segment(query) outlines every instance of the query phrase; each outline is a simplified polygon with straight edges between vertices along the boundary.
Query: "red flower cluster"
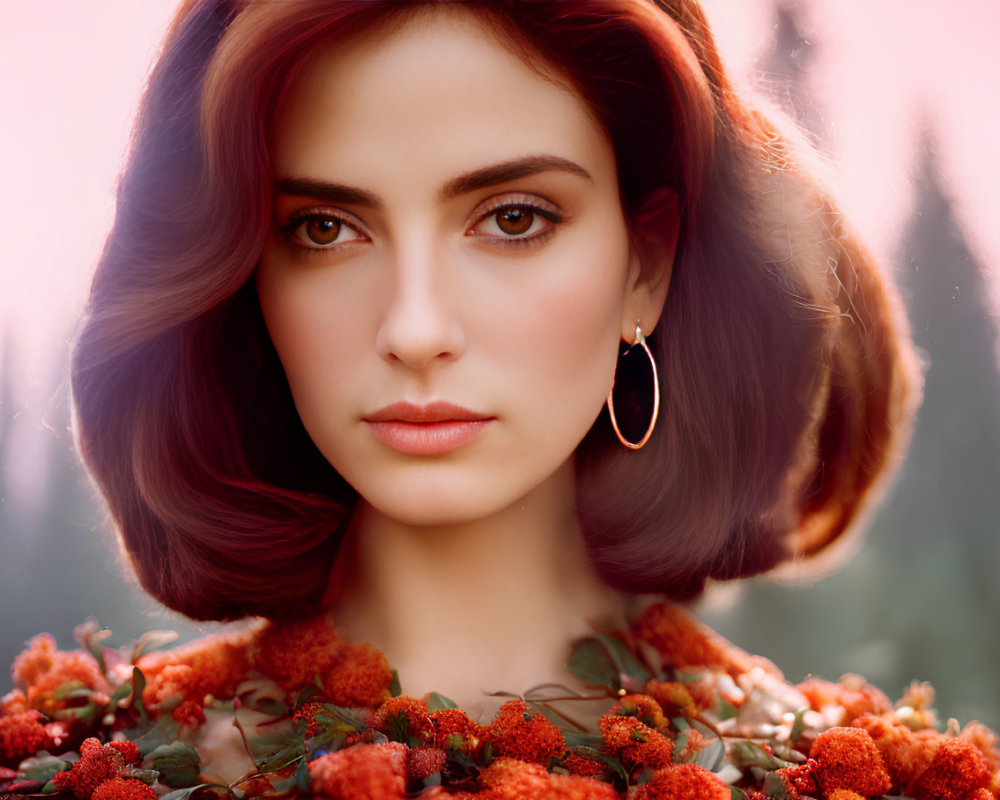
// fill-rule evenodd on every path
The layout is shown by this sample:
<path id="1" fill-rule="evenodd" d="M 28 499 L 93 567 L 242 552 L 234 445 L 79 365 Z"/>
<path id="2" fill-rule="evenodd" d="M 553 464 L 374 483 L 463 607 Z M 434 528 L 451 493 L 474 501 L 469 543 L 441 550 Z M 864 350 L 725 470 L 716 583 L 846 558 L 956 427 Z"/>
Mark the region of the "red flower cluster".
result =
<path id="1" fill-rule="evenodd" d="M 103 784 L 112 780 L 129 778 L 132 766 L 138 765 L 140 757 L 138 747 L 131 741 L 114 742 L 103 745 L 95 738 L 87 738 L 80 747 L 80 758 L 69 771 L 57 773 L 52 780 L 58 790 L 70 792 L 82 800 L 91 800 L 96 790 Z"/>
<path id="2" fill-rule="evenodd" d="M 309 770 L 314 790 L 322 796 L 334 800 L 394 800 L 402 796 L 406 788 L 407 747 L 399 743 L 392 742 L 384 745 L 362 744 L 320 756 L 309 764 Z"/>
<path id="3" fill-rule="evenodd" d="M 484 742 L 491 744 L 494 757 L 504 757 L 544 765 L 552 758 L 561 754 L 564 748 L 563 738 L 559 729 L 541 713 L 529 717 L 526 703 L 522 701 L 510 701 L 502 705 L 492 722 L 484 731 Z"/>
<path id="4" fill-rule="evenodd" d="M 404 696 L 389 699 L 379 707 L 374 716 L 373 727 L 393 740 L 407 744 L 412 738 L 421 742 L 433 738 L 433 724 L 425 702 Z"/>
<path id="5" fill-rule="evenodd" d="M 36 709 L 51 717 L 72 704 L 68 699 L 55 700 L 54 693 L 65 684 L 75 684 L 100 694 L 105 703 L 109 699 L 110 687 L 93 655 L 84 649 L 64 653 L 57 650 L 54 637 L 45 632 L 31 639 L 26 650 L 15 659 L 12 669 L 14 685 L 24 692 L 24 701 L 28 707 Z M 20 698 L 8 695 L 4 702 L 17 702 Z"/>
<path id="6" fill-rule="evenodd" d="M 92 794 L 91 800 L 157 800 L 157 796 L 153 789 L 139 780 L 131 779 L 114 778 L 99 785 Z"/>
<path id="7" fill-rule="evenodd" d="M 818 786 L 825 795 L 839 789 L 845 789 L 866 797 L 877 796 L 885 793 L 890 789 L 891 779 L 875 742 L 865 729 L 849 727 L 835 727 L 823 732 L 816 737 L 809 755 L 817 762 L 813 775 Z"/>
<path id="8" fill-rule="evenodd" d="M 614 756 L 627 768 L 648 767 L 652 769 L 659 769 L 671 763 L 673 751 L 673 741 L 634 717 L 623 717 L 612 715 L 606 715 L 600 719 L 600 726 L 606 752 Z"/>
<path id="9" fill-rule="evenodd" d="M 633 717 L 638 719 L 644 724 L 657 730 L 664 730 L 669 723 L 659 702 L 651 696 L 643 694 L 631 694 L 624 697 L 608 712 L 612 715 Z M 671 685 L 678 687 L 683 692 L 683 686 L 679 683 Z M 691 696 L 687 695 L 688 701 Z M 661 684 L 665 686 L 672 684 Z"/>
<path id="10" fill-rule="evenodd" d="M 482 800 L 588 800 L 619 800 L 619 795 L 611 785 L 590 778 L 573 775 L 566 776 L 550 773 L 542 766 L 508 758 L 499 758 L 479 775 L 485 789 L 473 796 Z"/>
<path id="11" fill-rule="evenodd" d="M 435 746 L 445 749 L 459 750 L 471 755 L 477 751 L 484 736 L 485 728 L 472 720 L 466 713 L 458 709 L 446 709 L 431 712 L 430 716 L 433 726 L 433 742 Z"/>
<path id="12" fill-rule="evenodd" d="M 748 672 L 756 666 L 781 679 L 782 673 L 767 659 L 752 655 L 733 645 L 686 610 L 674 604 L 661 603 L 650 606 L 631 626 L 632 633 L 636 638 L 649 644 L 658 651 L 666 664 L 678 668 L 698 666 L 721 669 L 734 677 Z"/>
<path id="13" fill-rule="evenodd" d="M 334 704 L 347 707 L 376 708 L 389 698 L 392 674 L 384 655 L 371 645 L 346 643 L 338 636 L 330 619 L 324 615 L 301 621 L 272 625 L 263 630 L 251 650 L 251 664 L 289 691 L 294 691 L 312 683 L 318 675 L 327 699 Z"/>
<path id="14" fill-rule="evenodd" d="M 0 717 L 0 760 L 16 763 L 22 759 L 35 754 L 49 745 L 49 736 L 41 720 L 42 716 L 38 711 L 30 710 L 10 715 Z"/>
<path id="15" fill-rule="evenodd" d="M 673 764 L 657 771 L 647 785 L 639 787 L 633 800 L 730 800 L 731 795 L 730 788 L 713 773 L 701 767 L 690 764 Z"/>
<path id="16" fill-rule="evenodd" d="M 173 718 L 180 724 L 199 725 L 205 721 L 203 709 L 206 698 L 230 698 L 234 696 L 238 684 L 245 679 L 248 668 L 247 647 L 253 635 L 251 631 L 198 639 L 168 652 L 155 652 L 142 657 L 137 665 L 148 681 L 141 698 L 148 707 L 175 704 Z"/>
<path id="17" fill-rule="evenodd" d="M 845 725 L 866 713 L 879 715 L 891 712 L 893 708 L 891 701 L 882 691 L 869 684 L 860 676 L 846 673 L 836 684 L 816 678 L 809 679 L 795 686 L 808 699 L 812 710 L 821 711 L 831 706 L 842 708 L 837 724 Z"/>
<path id="18" fill-rule="evenodd" d="M 960 800 L 981 788 L 996 794 L 1000 786 L 1000 751 L 995 734 L 979 723 L 970 723 L 956 738 L 930 729 L 913 731 L 906 725 L 895 722 L 891 716 L 877 717 L 867 713 L 851 723 L 870 734 L 883 758 L 891 778 L 892 790 L 922 800 L 953 798 Z"/>

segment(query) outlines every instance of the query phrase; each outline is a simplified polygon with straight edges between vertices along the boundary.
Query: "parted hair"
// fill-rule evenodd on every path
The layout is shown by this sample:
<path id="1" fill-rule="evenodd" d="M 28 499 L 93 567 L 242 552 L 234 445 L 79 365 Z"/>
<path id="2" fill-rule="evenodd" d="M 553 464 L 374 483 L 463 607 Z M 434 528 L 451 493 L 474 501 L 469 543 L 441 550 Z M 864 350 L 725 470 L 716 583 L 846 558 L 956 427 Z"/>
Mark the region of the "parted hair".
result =
<path id="1" fill-rule="evenodd" d="M 790 125 L 728 80 L 699 4 L 691 0 L 501 0 L 462 3 L 525 60 L 571 83 L 605 128 L 615 152 L 622 203 L 634 246 L 650 270 L 668 237 L 668 197 L 680 198 L 680 232 L 664 314 L 648 340 L 658 363 L 662 395 L 658 425 L 646 448 L 633 452 L 620 447 L 603 411 L 576 453 L 578 507 L 589 555 L 600 576 L 614 588 L 690 599 L 710 581 L 750 575 L 826 553 L 850 531 L 902 457 L 920 387 L 904 314 L 888 273 L 862 248 L 815 174 L 816 157 Z M 145 90 L 118 193 L 116 218 L 95 275 L 72 358 L 72 392 L 79 451 L 106 501 L 125 551 L 143 587 L 164 604 L 197 619 L 294 616 L 309 609 L 322 595 L 357 495 L 320 454 L 303 427 L 260 312 L 253 274 L 271 224 L 272 192 L 268 147 L 271 128 L 284 96 L 312 51 L 377 27 L 406 24 L 408 10 L 427 3 L 386 0 L 187 0 L 178 11 Z"/>

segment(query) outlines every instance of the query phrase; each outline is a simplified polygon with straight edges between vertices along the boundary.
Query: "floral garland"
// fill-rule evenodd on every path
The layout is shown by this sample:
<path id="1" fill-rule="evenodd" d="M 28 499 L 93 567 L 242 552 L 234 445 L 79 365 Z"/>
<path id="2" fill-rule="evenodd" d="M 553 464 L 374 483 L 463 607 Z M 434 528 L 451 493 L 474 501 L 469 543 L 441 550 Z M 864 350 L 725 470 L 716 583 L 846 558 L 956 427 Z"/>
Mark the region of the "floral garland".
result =
<path id="1" fill-rule="evenodd" d="M 334 800 L 430 799 L 533 800 L 856 800 L 905 796 L 917 800 L 994 800 L 1000 796 L 1000 751 L 997 736 L 979 722 L 938 731 L 928 684 L 914 684 L 895 708 L 884 694 L 854 675 L 834 683 L 813 679 L 792 687 L 771 663 L 737 649 L 679 607 L 663 604 L 650 607 L 625 633 L 597 631 L 574 644 L 568 667 L 593 690 L 588 696 L 546 686 L 503 704 L 489 725 L 476 722 L 441 694 L 419 699 L 399 696 L 399 683 L 382 653 L 369 645 L 343 642 L 325 618 L 208 638 L 174 650 L 149 652 L 168 640 L 162 631 L 148 634 L 128 652 L 102 646 L 110 634 L 91 623 L 76 630 L 81 649 L 61 653 L 49 634 L 36 636 L 12 666 L 15 688 L 0 700 L 0 797 L 47 797 L 86 800 L 199 800 L 221 798 L 330 798 Z M 233 782 L 214 782 L 207 733 L 220 718 L 238 731 L 246 773 Z M 596 726 L 581 725 L 565 707 L 602 700 L 606 704 Z"/>

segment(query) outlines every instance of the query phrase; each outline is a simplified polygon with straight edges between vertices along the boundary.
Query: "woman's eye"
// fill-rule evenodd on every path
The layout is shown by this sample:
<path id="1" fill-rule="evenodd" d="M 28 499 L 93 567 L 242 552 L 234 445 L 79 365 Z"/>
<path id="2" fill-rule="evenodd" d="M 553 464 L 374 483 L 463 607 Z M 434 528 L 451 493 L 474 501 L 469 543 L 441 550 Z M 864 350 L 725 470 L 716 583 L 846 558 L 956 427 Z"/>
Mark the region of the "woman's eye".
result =
<path id="1" fill-rule="evenodd" d="M 334 216 L 314 214 L 304 216 L 294 217 L 281 227 L 287 238 L 295 244 L 308 249 L 326 249 L 339 244 L 367 239 L 358 230 L 346 222 Z"/>
<path id="2" fill-rule="evenodd" d="M 472 235 L 490 236 L 498 239 L 517 240 L 530 240 L 546 232 L 558 221 L 558 217 L 554 214 L 529 205 L 515 205 L 511 204 L 494 209 L 484 216 L 468 233 Z"/>

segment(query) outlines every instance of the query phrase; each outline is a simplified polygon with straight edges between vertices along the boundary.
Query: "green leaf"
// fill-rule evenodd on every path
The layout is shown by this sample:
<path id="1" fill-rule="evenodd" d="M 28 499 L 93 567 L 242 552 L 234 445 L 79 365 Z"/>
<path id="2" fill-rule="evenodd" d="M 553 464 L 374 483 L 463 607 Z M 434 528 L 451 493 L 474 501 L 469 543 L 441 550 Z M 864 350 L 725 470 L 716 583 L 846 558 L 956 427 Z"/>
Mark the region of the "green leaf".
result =
<path id="1" fill-rule="evenodd" d="M 774 773 L 768 773 L 764 778 L 762 785 L 762 790 L 777 800 L 792 800 L 793 796 L 788 790 L 787 787 L 781 777 Z"/>
<path id="2" fill-rule="evenodd" d="M 36 757 L 32 766 L 24 770 L 25 775 L 28 780 L 36 781 L 44 784 L 48 783 L 53 777 L 57 773 L 68 770 L 72 767 L 72 764 L 50 754 L 46 751 L 41 751 Z"/>
<path id="3" fill-rule="evenodd" d="M 452 709 L 457 709 L 458 705 L 450 699 L 436 692 L 431 692 L 427 701 L 427 707 L 429 712 Z"/>
<path id="4" fill-rule="evenodd" d="M 57 687 L 52 696 L 53 700 L 58 701 L 70 698 L 84 697 L 88 697 L 93 694 L 93 690 L 89 688 L 86 684 L 80 681 L 71 681 L 62 684 Z"/>
<path id="5" fill-rule="evenodd" d="M 563 735 L 565 746 L 571 749 L 579 747 L 588 748 L 599 750 L 603 745 L 603 739 L 600 734 L 583 733 L 576 731 L 563 731 Z"/>
<path id="6" fill-rule="evenodd" d="M 97 662 L 102 674 L 107 675 L 107 669 L 101 645 L 102 642 L 111 637 L 112 633 L 110 629 L 104 628 L 100 628 L 87 638 L 86 645 L 88 650 Z"/>
<path id="7" fill-rule="evenodd" d="M 130 660 L 130 664 L 136 664 L 140 658 L 146 651 L 165 646 L 174 642 L 180 637 L 177 631 L 166 629 L 164 630 L 153 630 L 145 632 L 134 645 Z"/>
<path id="8" fill-rule="evenodd" d="M 398 697 L 402 694 L 400 679 L 397 670 L 393 669 L 391 672 L 392 679 L 389 688 L 390 693 L 392 697 Z"/>
<path id="9" fill-rule="evenodd" d="M 137 779 L 151 786 L 156 783 L 159 778 L 159 772 L 155 770 L 151 770 L 132 767 L 127 770 L 127 777 Z"/>
<path id="10" fill-rule="evenodd" d="M 196 748 L 185 742 L 176 741 L 171 743 L 158 746 L 147 756 L 153 763 L 153 768 L 159 772 L 162 780 L 167 785 L 178 788 L 189 787 L 198 783 L 200 778 L 200 756 Z"/>
<path id="11" fill-rule="evenodd" d="M 741 789 L 734 786 L 730 786 L 731 798 L 730 800 L 747 800 L 747 796 L 745 792 Z M 164 798 L 159 799 L 164 800 Z"/>
<path id="12" fill-rule="evenodd" d="M 319 687 L 314 684 L 310 684 L 302 689 L 296 696 L 293 706 L 294 710 L 298 710 L 307 702 L 311 699 L 320 691 Z"/>
<path id="13" fill-rule="evenodd" d="M 693 763 L 712 772 L 718 772 L 723 765 L 725 753 L 725 746 L 723 740 L 718 738 L 699 751 Z"/>
<path id="14" fill-rule="evenodd" d="M 122 683 L 115 689 L 110 698 L 109 705 L 112 709 L 117 709 L 119 701 L 126 699 L 130 694 L 132 690 L 132 685 L 128 680 Z"/>
<path id="15" fill-rule="evenodd" d="M 601 763 L 612 770 L 621 779 L 626 782 L 628 781 L 628 772 L 617 758 L 602 751 L 587 747 L 573 747 L 569 750 L 581 756 Z"/>
<path id="16" fill-rule="evenodd" d="M 619 674 L 628 678 L 636 685 L 631 688 L 641 689 L 652 677 L 628 646 L 619 637 L 604 633 L 596 633 L 597 637 L 605 646 L 613 658 Z"/>
<path id="17" fill-rule="evenodd" d="M 671 724 L 674 728 L 680 732 L 684 732 L 691 728 L 691 726 L 685 717 L 681 717 L 671 718 Z"/>
<path id="18" fill-rule="evenodd" d="M 575 642 L 567 666 L 572 673 L 589 684 L 596 684 L 607 686 L 616 691 L 621 687 L 619 671 L 613 659 L 601 642 L 593 638 L 585 638 Z"/>
<path id="19" fill-rule="evenodd" d="M 796 712 L 794 721 L 789 738 L 789 743 L 793 744 L 801 738 L 806 727 L 804 718 L 807 708 L 802 708 Z"/>
<path id="20" fill-rule="evenodd" d="M 179 789 L 162 796 L 158 800 L 187 800 L 197 791 L 204 788 L 214 789 L 215 788 L 226 788 L 216 784 L 202 783 L 195 786 Z"/>
<path id="21" fill-rule="evenodd" d="M 311 776 L 306 762 L 304 758 L 297 766 L 294 776 L 295 783 L 298 789 L 304 792 L 312 792 Z"/>
<path id="22" fill-rule="evenodd" d="M 169 716 L 164 716 L 153 726 L 145 729 L 141 726 L 126 732 L 126 738 L 132 741 L 138 746 L 140 754 L 145 757 L 159 747 L 176 741 L 181 727 Z"/>
<path id="23" fill-rule="evenodd" d="M 789 762 L 784 761 L 767 752 L 759 745 L 748 740 L 739 740 L 730 746 L 737 766 L 743 768 L 756 766 L 768 770 L 779 769 L 788 766 Z"/>
<path id="24" fill-rule="evenodd" d="M 258 770 L 263 773 L 269 773 L 278 771 L 299 761 L 304 760 L 306 751 L 304 741 L 298 740 L 287 746 L 256 762 Z"/>
<path id="25" fill-rule="evenodd" d="M 50 779 L 41 790 L 42 794 L 52 794 L 58 791 L 54 784 Z"/>
<path id="26" fill-rule="evenodd" d="M 720 721 L 724 721 L 733 718 L 737 715 L 737 710 L 735 706 L 727 700 L 718 695 L 717 702 L 717 715 Z"/>

